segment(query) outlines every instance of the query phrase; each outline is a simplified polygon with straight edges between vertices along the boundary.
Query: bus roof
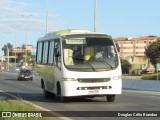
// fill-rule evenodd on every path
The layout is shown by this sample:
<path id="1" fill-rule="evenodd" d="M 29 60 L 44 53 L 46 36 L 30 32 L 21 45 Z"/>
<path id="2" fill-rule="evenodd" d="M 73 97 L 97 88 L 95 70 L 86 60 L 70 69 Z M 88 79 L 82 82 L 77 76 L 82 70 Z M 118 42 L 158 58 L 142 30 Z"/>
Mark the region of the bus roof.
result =
<path id="1" fill-rule="evenodd" d="M 53 32 L 51 32 L 47 34 L 46 35 L 46 36 L 53 35 L 64 35 L 68 34 L 81 33 L 90 33 L 92 31 L 80 29 L 64 29 L 66 30 L 61 30 Z"/>
<path id="2" fill-rule="evenodd" d="M 66 29 L 62 30 L 53 32 L 51 32 L 47 34 L 43 37 L 38 39 L 38 41 L 41 41 L 50 39 L 57 38 L 61 36 L 76 35 L 87 34 L 85 35 L 89 34 L 87 35 L 93 35 L 91 36 L 96 35 L 101 35 L 111 37 L 111 36 L 104 33 L 90 32 L 92 31 L 81 29 Z"/>

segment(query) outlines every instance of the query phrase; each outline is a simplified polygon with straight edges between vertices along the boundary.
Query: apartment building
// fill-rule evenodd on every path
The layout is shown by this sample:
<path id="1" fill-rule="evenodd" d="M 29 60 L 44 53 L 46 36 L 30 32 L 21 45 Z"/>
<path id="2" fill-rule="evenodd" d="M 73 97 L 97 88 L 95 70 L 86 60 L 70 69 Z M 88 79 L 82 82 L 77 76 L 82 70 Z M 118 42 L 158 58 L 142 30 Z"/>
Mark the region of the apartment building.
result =
<path id="1" fill-rule="evenodd" d="M 152 42 L 158 39 L 157 38 L 156 36 L 148 36 L 144 37 L 141 37 L 137 38 L 133 37 L 129 38 L 122 37 L 116 38 L 113 40 L 117 41 L 120 47 L 120 56 L 123 58 L 125 58 L 129 56 L 145 56 L 144 51 L 145 53 L 145 49 L 149 46 L 149 44 Z"/>
<path id="2" fill-rule="evenodd" d="M 139 67 L 136 67 L 136 69 L 141 69 L 145 68 L 144 69 L 150 65 L 149 61 L 145 55 L 144 53 L 146 48 L 148 47 L 151 42 L 152 44 L 152 42 L 157 40 L 157 36 L 146 36 L 142 37 L 132 37 L 128 38 L 124 37 L 115 38 L 114 40 L 119 44 L 120 48 L 120 57 L 124 59 L 127 59 L 130 63 L 135 65 Z"/>

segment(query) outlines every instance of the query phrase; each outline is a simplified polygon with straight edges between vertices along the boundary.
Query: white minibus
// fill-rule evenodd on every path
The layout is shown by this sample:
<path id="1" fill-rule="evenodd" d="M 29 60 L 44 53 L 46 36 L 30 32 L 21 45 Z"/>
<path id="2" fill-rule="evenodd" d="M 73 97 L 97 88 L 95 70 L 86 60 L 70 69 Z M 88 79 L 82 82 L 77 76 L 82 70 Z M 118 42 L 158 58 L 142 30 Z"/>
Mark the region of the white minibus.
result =
<path id="1" fill-rule="evenodd" d="M 93 97 L 106 96 L 107 102 L 114 102 L 116 94 L 121 94 L 122 90 L 121 69 L 120 59 L 118 53 L 116 46 L 112 37 L 106 34 L 93 32 L 87 30 L 69 29 L 54 32 L 46 34 L 44 37 L 38 39 L 37 43 L 36 66 L 36 70 L 39 74 L 41 78 L 41 85 L 45 97 L 50 97 L 51 93 L 53 94 L 62 101 L 69 97 Z"/>

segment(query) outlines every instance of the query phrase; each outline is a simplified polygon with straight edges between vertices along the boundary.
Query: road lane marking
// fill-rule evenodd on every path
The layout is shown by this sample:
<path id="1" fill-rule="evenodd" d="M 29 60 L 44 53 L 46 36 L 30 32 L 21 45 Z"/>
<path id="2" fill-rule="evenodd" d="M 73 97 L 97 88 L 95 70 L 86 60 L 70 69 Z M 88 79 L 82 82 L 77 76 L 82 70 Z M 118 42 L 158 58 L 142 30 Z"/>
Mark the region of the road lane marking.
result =
<path id="1" fill-rule="evenodd" d="M 159 98 L 160 100 L 160 96 L 150 96 L 148 97 Z"/>
<path id="2" fill-rule="evenodd" d="M 11 97 L 18 99 L 18 100 L 22 100 L 24 103 L 29 104 L 35 108 L 35 109 L 43 111 L 52 111 L 48 109 L 47 109 L 33 103 L 22 99 L 12 94 L 4 92 L 5 91 L 0 90 L 0 92 L 1 92 Z M 59 118 L 55 118 L 55 119 L 68 120 L 72 120 L 72 119 L 64 116 L 55 112 L 54 112 L 50 113 L 50 114 Z M 62 116 L 62 117 L 58 117 L 60 116 Z"/>

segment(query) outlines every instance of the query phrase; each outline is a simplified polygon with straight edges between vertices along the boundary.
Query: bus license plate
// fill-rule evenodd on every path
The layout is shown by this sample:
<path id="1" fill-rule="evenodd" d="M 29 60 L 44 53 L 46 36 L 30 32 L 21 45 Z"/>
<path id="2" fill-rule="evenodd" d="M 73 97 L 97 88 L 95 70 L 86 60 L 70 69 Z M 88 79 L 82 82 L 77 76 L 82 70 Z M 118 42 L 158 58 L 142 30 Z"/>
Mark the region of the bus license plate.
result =
<path id="1" fill-rule="evenodd" d="M 99 93 L 99 90 L 90 90 L 89 93 L 90 95 L 94 95 Z"/>

